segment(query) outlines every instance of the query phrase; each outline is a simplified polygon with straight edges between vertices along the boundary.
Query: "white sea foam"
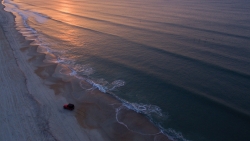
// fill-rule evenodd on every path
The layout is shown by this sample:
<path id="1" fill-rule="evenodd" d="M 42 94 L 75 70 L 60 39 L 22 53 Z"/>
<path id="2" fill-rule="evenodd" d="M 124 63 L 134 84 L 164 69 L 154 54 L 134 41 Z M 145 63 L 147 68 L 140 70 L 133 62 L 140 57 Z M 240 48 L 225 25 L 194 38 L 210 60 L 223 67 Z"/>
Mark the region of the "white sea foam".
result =
<path id="1" fill-rule="evenodd" d="M 91 66 L 90 68 L 90 65 L 83 65 L 79 64 L 75 64 L 71 66 L 72 68 L 72 69 L 81 74 L 84 75 L 88 76 L 94 73 L 94 70 Z"/>
<path id="2" fill-rule="evenodd" d="M 139 113 L 142 113 L 146 115 L 151 116 L 153 114 L 155 114 L 159 116 L 163 116 L 162 111 L 160 107 L 154 105 L 150 105 L 139 103 L 125 103 L 125 105 L 126 107 L 135 111 Z"/>
<path id="3" fill-rule="evenodd" d="M 121 80 L 116 80 L 111 83 L 112 84 L 112 88 L 108 89 L 111 91 L 114 90 L 114 89 L 125 85 L 125 81 Z"/>
<path id="4" fill-rule="evenodd" d="M 40 13 L 27 10 L 20 10 L 18 5 L 9 0 L 4 0 L 4 4 L 6 5 L 7 3 L 8 7 L 7 10 L 11 11 L 12 12 L 16 12 L 20 15 L 22 15 L 22 17 L 25 21 L 26 20 L 30 17 L 35 19 L 38 23 L 42 23 L 41 24 L 46 22 L 47 21 L 49 17 Z"/>
<path id="5" fill-rule="evenodd" d="M 5 6 L 6 4 L 6 9 L 11 11 L 11 10 L 15 8 L 19 8 L 19 6 L 13 2 L 9 0 L 4 0 L 3 3 Z"/>
<path id="6" fill-rule="evenodd" d="M 185 139 L 182 134 L 181 132 L 178 132 L 173 129 L 169 128 L 170 129 L 165 129 L 163 128 L 161 129 L 163 134 L 164 134 L 170 139 L 174 141 L 191 141 L 186 139 Z"/>
<path id="7" fill-rule="evenodd" d="M 49 17 L 40 13 L 28 11 L 31 12 L 31 16 L 35 18 L 38 23 L 45 23 L 48 19 Z"/>
<path id="8" fill-rule="evenodd" d="M 119 124 L 120 122 L 120 124 L 125 126 L 129 131 L 139 134 L 144 135 L 157 135 L 162 133 L 160 132 L 159 132 L 151 134 L 147 133 L 149 134 L 145 133 L 139 132 L 130 128 L 130 127 L 123 122 L 119 120 L 118 115 L 119 115 L 119 111 L 123 109 L 121 108 L 125 108 L 123 106 L 119 106 L 121 107 L 116 108 L 116 119 Z"/>
<path id="9" fill-rule="evenodd" d="M 122 106 L 126 107 L 128 109 L 135 111 L 135 112 L 143 114 L 148 116 L 149 117 L 153 117 L 151 116 L 155 115 L 159 117 L 165 117 L 167 116 L 163 114 L 161 108 L 155 105 L 148 104 L 138 103 L 131 103 L 119 97 L 113 93 L 111 92 L 108 93 L 112 95 L 115 97 L 115 98 L 122 102 Z"/>
<path id="10" fill-rule="evenodd" d="M 140 133 L 142 132 L 135 131 L 133 130 L 127 125 L 123 122 L 119 120 L 118 116 L 120 111 L 125 108 L 130 109 L 138 113 L 146 114 L 150 119 L 152 113 L 158 114 L 159 116 L 163 116 L 162 112 L 161 114 L 161 109 L 157 106 L 153 105 L 149 105 L 133 103 L 130 103 L 126 101 L 119 98 L 122 102 L 122 105 L 119 107 L 115 109 L 116 113 L 116 118 L 117 122 L 124 126 L 129 130 L 132 132 L 137 133 L 143 135 L 155 135 L 162 134 L 166 136 L 171 140 L 176 141 L 191 141 L 184 138 L 181 132 L 178 132 L 171 128 L 165 129 L 158 123 L 153 122 L 151 118 L 150 121 L 160 128 L 160 132 L 152 134 Z"/>

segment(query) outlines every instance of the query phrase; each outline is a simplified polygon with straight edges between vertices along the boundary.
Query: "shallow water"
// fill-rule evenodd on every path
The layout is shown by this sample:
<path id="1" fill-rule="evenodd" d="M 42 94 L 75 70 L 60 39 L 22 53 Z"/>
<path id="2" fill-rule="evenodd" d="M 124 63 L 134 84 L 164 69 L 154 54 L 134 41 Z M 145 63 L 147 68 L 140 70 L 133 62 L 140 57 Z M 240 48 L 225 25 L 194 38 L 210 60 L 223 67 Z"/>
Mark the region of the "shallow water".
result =
<path id="1" fill-rule="evenodd" d="M 70 69 L 59 71 L 65 74 L 87 78 L 89 83 L 104 93 L 111 93 L 128 108 L 143 114 L 169 136 L 178 140 L 211 141 L 223 140 L 232 141 L 238 140 L 245 141 L 250 138 L 250 64 L 250 23 L 250 2 L 243 0 L 202 1 L 198 0 L 186 1 L 144 0 L 130 1 L 111 0 L 103 1 L 98 0 L 92 1 L 74 0 L 68 1 L 14 0 L 16 1 L 3 0 L 7 11 L 13 12 L 16 16 L 16 23 L 19 30 L 28 39 L 34 39 L 33 44 L 39 45 L 41 52 L 50 52 L 56 56 L 52 61 L 67 65 Z"/>

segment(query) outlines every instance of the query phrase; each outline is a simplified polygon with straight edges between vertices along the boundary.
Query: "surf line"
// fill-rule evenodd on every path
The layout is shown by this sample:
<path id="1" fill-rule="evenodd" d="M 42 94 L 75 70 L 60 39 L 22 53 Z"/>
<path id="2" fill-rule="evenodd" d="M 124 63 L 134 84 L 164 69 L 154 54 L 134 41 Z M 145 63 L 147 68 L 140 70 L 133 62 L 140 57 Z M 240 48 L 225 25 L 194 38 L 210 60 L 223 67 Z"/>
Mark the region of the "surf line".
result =
<path id="1" fill-rule="evenodd" d="M 115 109 L 116 111 L 116 121 L 120 124 L 124 126 L 130 131 L 138 134 L 152 136 L 157 135 L 162 133 L 162 131 L 159 132 L 154 134 L 146 134 L 135 131 L 134 131 L 127 126 L 124 122 L 119 121 L 118 116 L 119 112 L 124 106 L 123 105 Z"/>

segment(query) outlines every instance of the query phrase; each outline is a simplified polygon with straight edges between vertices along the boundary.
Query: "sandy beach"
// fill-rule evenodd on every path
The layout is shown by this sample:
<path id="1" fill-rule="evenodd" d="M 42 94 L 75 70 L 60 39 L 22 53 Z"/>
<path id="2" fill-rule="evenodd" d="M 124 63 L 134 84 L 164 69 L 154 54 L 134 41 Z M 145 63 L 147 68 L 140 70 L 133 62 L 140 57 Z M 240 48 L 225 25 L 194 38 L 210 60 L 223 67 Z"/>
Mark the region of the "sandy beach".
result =
<path id="1" fill-rule="evenodd" d="M 144 116 L 126 108 L 122 107 L 121 103 L 111 95 L 103 93 L 97 89 L 90 91 L 87 90 L 93 88 L 90 84 L 75 78 L 63 76 L 62 71 L 67 72 L 67 68 L 52 61 L 57 59 L 51 54 L 43 53 L 38 46 L 34 44 L 32 39 L 28 39 L 16 30 L 14 16 L 10 13 L 4 11 L 4 7 L 1 2 L 0 9 L 0 82 L 1 82 L 0 89 L 0 140 L 7 141 L 36 141 L 43 141 L 57 140 L 62 141 L 66 140 L 75 141 L 106 141 L 110 140 L 117 141 L 168 141 L 167 137 Z M 77 108 L 73 111 L 64 110 L 62 106 L 67 103 L 74 103 Z M 80 85 L 85 87 L 86 91 L 80 90 Z"/>

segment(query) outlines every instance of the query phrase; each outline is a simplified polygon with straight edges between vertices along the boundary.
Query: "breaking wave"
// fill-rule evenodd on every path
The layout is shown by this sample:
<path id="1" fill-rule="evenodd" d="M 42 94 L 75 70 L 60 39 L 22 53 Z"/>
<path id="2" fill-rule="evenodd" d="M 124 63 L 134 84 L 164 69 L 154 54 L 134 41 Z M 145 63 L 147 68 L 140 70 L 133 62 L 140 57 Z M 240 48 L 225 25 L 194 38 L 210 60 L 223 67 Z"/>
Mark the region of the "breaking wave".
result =
<path id="1" fill-rule="evenodd" d="M 13 12 L 15 12 L 19 14 L 24 20 L 25 21 L 30 17 L 34 18 L 38 23 L 43 23 L 47 21 L 49 17 L 40 13 L 31 11 L 29 10 L 20 10 L 18 5 L 9 0 L 4 0 L 4 4 L 6 5 L 6 10 Z"/>

